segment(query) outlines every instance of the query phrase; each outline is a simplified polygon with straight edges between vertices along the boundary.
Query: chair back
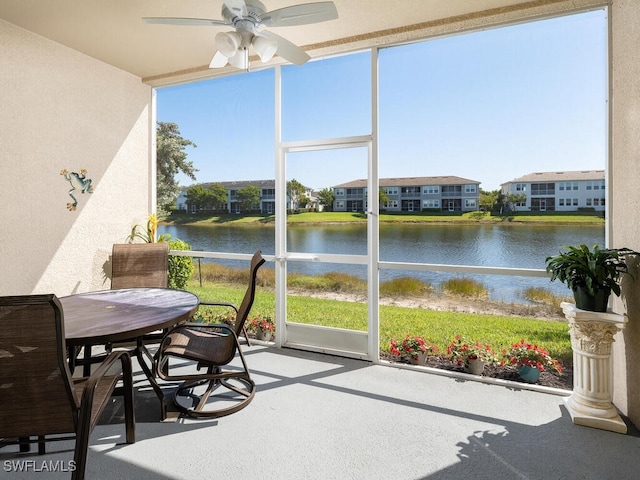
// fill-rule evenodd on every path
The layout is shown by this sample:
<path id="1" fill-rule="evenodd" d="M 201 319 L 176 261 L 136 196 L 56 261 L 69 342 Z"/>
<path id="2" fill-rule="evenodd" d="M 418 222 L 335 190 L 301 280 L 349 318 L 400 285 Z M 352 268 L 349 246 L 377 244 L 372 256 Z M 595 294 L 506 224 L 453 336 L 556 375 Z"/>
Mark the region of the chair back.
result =
<path id="1" fill-rule="evenodd" d="M 243 331 L 243 328 L 254 301 L 255 297 L 257 277 L 258 269 L 265 263 L 265 259 L 261 256 L 261 251 L 257 251 L 252 258 L 250 267 L 249 284 L 242 301 L 238 308 L 235 324 L 235 332 L 237 336 Z"/>
<path id="2" fill-rule="evenodd" d="M 76 399 L 67 362 L 62 307 L 56 295 L 0 296 L 0 438 L 10 438 L 75 432 L 78 415 L 79 403 Z"/>
<path id="3" fill-rule="evenodd" d="M 167 288 L 168 284 L 168 245 L 165 241 L 158 243 L 120 244 L 113 244 L 112 259 L 112 270 L 111 289 L 149 287 Z"/>

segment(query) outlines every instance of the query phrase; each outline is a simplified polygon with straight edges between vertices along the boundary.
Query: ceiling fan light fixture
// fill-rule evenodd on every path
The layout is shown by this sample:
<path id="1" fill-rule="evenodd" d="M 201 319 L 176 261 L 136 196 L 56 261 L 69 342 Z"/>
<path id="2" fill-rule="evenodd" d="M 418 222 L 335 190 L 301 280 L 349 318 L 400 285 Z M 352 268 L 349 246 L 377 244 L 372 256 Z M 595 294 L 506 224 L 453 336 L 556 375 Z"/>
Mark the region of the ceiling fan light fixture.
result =
<path id="1" fill-rule="evenodd" d="M 258 55 L 263 63 L 268 62 L 275 54 L 277 50 L 277 43 L 275 40 L 271 39 L 261 36 L 256 36 L 253 40 L 252 44 Z"/>
<path id="2" fill-rule="evenodd" d="M 248 69 L 248 51 L 245 49 L 238 49 L 235 54 L 229 57 L 229 64 L 236 68 L 244 70 Z"/>
<path id="3" fill-rule="evenodd" d="M 218 50 L 224 55 L 229 58 L 233 57 L 237 52 L 242 40 L 241 36 L 236 32 L 221 32 L 216 35 L 215 40 L 215 45 Z"/>
<path id="4" fill-rule="evenodd" d="M 227 65 L 228 61 L 228 58 L 219 51 L 216 51 L 209 65 L 209 68 L 222 68 Z"/>

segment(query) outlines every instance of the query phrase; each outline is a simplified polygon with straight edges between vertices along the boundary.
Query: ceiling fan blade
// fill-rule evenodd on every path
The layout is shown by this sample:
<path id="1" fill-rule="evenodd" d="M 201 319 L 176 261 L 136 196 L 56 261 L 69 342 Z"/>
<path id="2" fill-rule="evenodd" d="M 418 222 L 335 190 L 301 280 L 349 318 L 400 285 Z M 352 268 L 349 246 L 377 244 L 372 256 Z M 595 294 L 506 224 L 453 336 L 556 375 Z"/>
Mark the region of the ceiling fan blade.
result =
<path id="1" fill-rule="evenodd" d="M 298 66 L 305 64 L 311 58 L 303 49 L 282 37 L 273 33 L 266 31 L 262 31 L 259 35 L 272 39 L 276 41 L 277 45 L 277 55 L 286 60 Z"/>
<path id="2" fill-rule="evenodd" d="M 191 18 L 167 17 L 143 17 L 144 23 L 153 24 L 175 25 L 198 26 L 228 26 L 232 24 L 222 20 Z"/>
<path id="3" fill-rule="evenodd" d="M 324 2 L 318 2 L 291 6 L 264 13 L 261 17 L 261 23 L 266 26 L 270 27 L 293 26 L 322 22 L 338 18 L 338 14 L 335 5 L 331 0 Z"/>
<path id="4" fill-rule="evenodd" d="M 227 65 L 228 61 L 228 58 L 219 51 L 216 51 L 209 65 L 209 68 L 221 68 Z"/>
<path id="5" fill-rule="evenodd" d="M 246 4 L 244 0 L 224 0 L 223 3 L 227 8 L 231 12 L 237 16 L 244 17 L 248 15 L 248 10 Z"/>

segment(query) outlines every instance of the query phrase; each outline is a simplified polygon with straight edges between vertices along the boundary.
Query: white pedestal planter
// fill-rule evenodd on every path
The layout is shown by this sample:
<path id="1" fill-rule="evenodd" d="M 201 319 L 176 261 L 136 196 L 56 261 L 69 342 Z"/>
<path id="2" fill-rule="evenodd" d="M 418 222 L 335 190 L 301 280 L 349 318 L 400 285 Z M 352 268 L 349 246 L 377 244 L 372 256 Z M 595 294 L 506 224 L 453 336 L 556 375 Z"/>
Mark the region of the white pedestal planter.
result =
<path id="1" fill-rule="evenodd" d="M 573 394 L 564 401 L 574 424 L 592 427 L 626 434 L 627 428 L 612 403 L 612 375 L 611 350 L 614 335 L 624 327 L 627 318 L 618 314 L 586 311 L 576 308 L 574 304 L 562 303 L 563 311 L 569 322 L 573 356 Z"/>

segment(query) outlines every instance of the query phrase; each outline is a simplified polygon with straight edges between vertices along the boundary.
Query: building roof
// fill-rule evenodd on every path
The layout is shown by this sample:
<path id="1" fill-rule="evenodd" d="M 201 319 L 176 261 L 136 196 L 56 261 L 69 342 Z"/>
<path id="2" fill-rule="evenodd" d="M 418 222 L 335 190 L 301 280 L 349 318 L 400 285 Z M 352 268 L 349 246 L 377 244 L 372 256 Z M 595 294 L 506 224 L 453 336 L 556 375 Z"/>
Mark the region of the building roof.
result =
<path id="1" fill-rule="evenodd" d="M 259 188 L 275 188 L 275 180 L 271 179 L 272 180 L 256 180 L 234 181 L 207 182 L 199 184 L 206 188 L 208 188 L 213 185 L 220 185 L 227 189 L 240 189 L 249 186 L 255 186 Z"/>
<path id="2" fill-rule="evenodd" d="M 583 171 L 568 171 L 546 172 L 541 172 L 531 173 L 514 179 L 503 184 L 512 183 L 526 183 L 549 182 L 575 181 L 586 180 L 604 180 L 605 176 L 604 170 L 585 170 Z"/>
<path id="3" fill-rule="evenodd" d="M 412 177 L 390 178 L 380 178 L 379 183 L 380 187 L 409 186 L 442 185 L 480 184 L 480 182 L 455 176 L 433 176 L 431 177 Z M 367 185 L 367 179 L 359 179 L 334 186 L 333 188 L 365 188 Z"/>

